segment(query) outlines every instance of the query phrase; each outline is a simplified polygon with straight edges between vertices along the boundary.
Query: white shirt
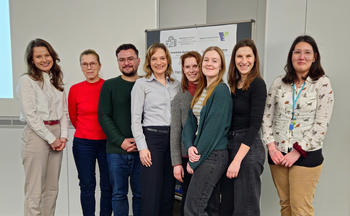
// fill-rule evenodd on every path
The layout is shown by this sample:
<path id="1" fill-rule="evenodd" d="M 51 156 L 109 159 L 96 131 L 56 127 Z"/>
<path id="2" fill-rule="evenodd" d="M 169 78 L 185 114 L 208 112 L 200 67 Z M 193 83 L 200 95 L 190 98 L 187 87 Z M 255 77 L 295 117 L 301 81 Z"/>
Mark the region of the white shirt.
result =
<path id="1" fill-rule="evenodd" d="M 18 95 L 20 100 L 21 111 L 20 116 L 20 120 L 25 121 L 32 130 L 39 136 L 50 144 L 54 142 L 59 137 L 55 137 L 55 135 L 48 130 L 43 121 L 56 120 L 60 120 L 61 132 L 61 138 L 68 138 L 68 120 L 67 113 L 68 115 L 66 96 L 64 91 L 59 91 L 51 84 L 49 75 L 43 72 L 43 82 L 38 81 L 34 81 L 29 75 L 24 75 L 20 78 L 19 83 L 17 90 Z"/>
<path id="2" fill-rule="evenodd" d="M 142 126 L 170 126 L 171 120 L 171 102 L 179 90 L 179 83 L 176 79 L 172 82 L 167 78 L 165 86 L 158 81 L 153 74 L 148 78 L 141 78 L 136 81 L 131 93 L 131 114 L 132 124 L 131 126 L 133 135 L 137 144 L 138 150 L 142 150 L 147 148 L 147 144 L 143 132 Z"/>
<path id="3" fill-rule="evenodd" d="M 263 118 L 262 130 L 263 134 L 263 143 L 268 144 L 274 141 L 280 151 L 286 153 L 292 148 L 294 143 L 297 141 L 304 151 L 314 151 L 322 148 L 323 142 L 325 137 L 332 112 L 334 101 L 334 94 L 329 80 L 326 76 L 322 76 L 317 81 L 313 81 L 309 76 L 305 81 L 305 86 L 300 95 L 300 96 L 295 105 L 295 125 L 293 131 L 289 130 L 289 125 L 291 124 L 293 100 L 293 84 L 286 84 L 282 82 L 282 77 L 278 77 L 271 86 L 267 96 L 265 110 Z M 300 92 L 301 87 L 296 89 L 295 96 Z"/>

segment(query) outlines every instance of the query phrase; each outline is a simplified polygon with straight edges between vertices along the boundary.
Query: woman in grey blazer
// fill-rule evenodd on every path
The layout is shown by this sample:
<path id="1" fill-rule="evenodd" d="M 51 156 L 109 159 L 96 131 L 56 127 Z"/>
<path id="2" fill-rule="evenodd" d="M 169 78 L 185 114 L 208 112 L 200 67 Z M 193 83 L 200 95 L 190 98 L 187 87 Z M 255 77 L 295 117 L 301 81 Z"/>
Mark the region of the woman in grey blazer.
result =
<path id="1" fill-rule="evenodd" d="M 182 70 L 181 91 L 179 91 L 172 102 L 171 111 L 172 120 L 171 121 L 170 139 L 171 157 L 174 177 L 180 182 L 182 183 L 182 191 L 181 214 L 183 216 L 184 214 L 184 204 L 185 202 L 187 189 L 190 182 L 191 176 L 186 170 L 186 166 L 188 162 L 188 155 L 181 140 L 181 136 L 183 127 L 185 125 L 192 98 L 196 90 L 197 85 L 199 78 L 199 65 L 201 61 L 201 55 L 195 51 L 191 51 L 186 53 L 181 56 Z"/>

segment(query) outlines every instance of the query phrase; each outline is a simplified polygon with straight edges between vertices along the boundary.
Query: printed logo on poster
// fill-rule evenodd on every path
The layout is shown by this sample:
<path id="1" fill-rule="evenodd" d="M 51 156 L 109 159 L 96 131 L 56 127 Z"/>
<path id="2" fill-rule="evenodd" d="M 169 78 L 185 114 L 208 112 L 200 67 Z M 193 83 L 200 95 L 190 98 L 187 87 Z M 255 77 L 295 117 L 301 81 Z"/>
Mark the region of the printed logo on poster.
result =
<path id="1" fill-rule="evenodd" d="M 225 39 L 229 34 L 229 32 L 219 32 L 220 41 L 225 41 Z"/>
<path id="2" fill-rule="evenodd" d="M 177 41 L 173 36 L 169 36 L 165 43 L 165 44 L 168 48 L 175 47 L 176 47 L 177 43 Z"/>

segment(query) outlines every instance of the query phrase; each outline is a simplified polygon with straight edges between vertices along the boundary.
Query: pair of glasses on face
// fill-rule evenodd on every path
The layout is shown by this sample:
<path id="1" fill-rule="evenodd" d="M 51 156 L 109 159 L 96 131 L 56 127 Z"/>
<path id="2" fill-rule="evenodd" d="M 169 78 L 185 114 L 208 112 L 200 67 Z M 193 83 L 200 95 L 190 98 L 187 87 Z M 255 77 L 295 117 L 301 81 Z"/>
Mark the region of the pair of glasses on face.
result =
<path id="1" fill-rule="evenodd" d="M 135 60 L 137 58 L 133 57 L 128 57 L 126 58 L 118 58 L 118 62 L 122 63 L 127 62 L 131 62 Z"/>
<path id="2" fill-rule="evenodd" d="M 83 62 L 85 63 L 81 63 L 81 67 L 84 68 L 90 68 L 88 67 L 92 68 L 96 68 L 98 64 L 97 62 L 89 62 L 91 63 Z"/>
<path id="3" fill-rule="evenodd" d="M 310 59 L 312 58 L 314 54 L 313 51 L 309 50 L 295 50 L 292 52 L 294 56 L 298 56 L 299 57 L 303 55 L 306 59 Z"/>

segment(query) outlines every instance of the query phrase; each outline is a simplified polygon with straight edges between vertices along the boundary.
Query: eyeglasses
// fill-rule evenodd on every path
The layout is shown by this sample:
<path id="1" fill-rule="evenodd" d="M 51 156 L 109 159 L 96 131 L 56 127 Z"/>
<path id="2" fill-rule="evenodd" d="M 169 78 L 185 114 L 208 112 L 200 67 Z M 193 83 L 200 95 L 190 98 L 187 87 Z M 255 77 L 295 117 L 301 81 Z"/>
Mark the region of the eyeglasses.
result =
<path id="1" fill-rule="evenodd" d="M 313 51 L 309 50 L 295 50 L 291 53 L 293 53 L 293 55 L 300 57 L 302 55 L 307 59 L 308 59 L 312 58 L 314 54 Z"/>
<path id="2" fill-rule="evenodd" d="M 81 63 L 81 67 L 85 68 L 89 68 L 90 65 L 90 68 L 96 68 L 98 64 L 97 62 L 89 62 L 91 63 L 83 62 L 85 63 Z"/>
<path id="3" fill-rule="evenodd" d="M 128 57 L 126 58 L 118 58 L 118 62 L 122 63 L 127 62 L 131 62 L 135 60 L 137 58 L 133 57 Z"/>

